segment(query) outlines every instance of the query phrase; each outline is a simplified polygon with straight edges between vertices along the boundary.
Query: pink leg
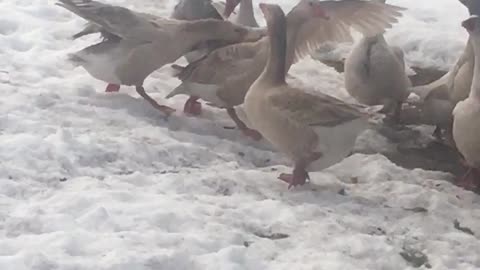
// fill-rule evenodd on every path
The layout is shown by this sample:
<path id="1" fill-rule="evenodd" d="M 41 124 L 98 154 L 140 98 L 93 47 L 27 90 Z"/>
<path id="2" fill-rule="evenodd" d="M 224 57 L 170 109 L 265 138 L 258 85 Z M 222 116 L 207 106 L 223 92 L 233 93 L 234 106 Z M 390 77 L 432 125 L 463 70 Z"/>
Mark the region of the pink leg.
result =
<path id="1" fill-rule="evenodd" d="M 283 181 L 289 184 L 288 189 L 289 189 L 298 185 L 303 185 L 306 183 L 306 179 L 310 179 L 308 172 L 305 170 L 304 166 L 295 166 L 295 167 L 292 174 L 287 174 L 283 173 L 279 175 L 278 179 Z"/>
<path id="2" fill-rule="evenodd" d="M 456 184 L 459 186 L 464 188 L 468 190 L 477 191 L 480 189 L 480 172 L 478 169 L 474 168 L 468 168 L 466 173 L 461 177 L 457 180 Z"/>
<path id="3" fill-rule="evenodd" d="M 239 119 L 234 108 L 227 108 L 227 112 L 242 133 L 248 137 L 249 137 L 257 141 L 262 139 L 263 136 L 257 131 L 253 129 L 248 128 L 244 122 Z"/>
<path id="4" fill-rule="evenodd" d="M 144 86 L 136 86 L 136 89 L 137 93 L 150 103 L 153 107 L 157 109 L 163 113 L 168 116 L 174 112 L 175 112 L 175 109 L 172 108 L 164 105 L 160 105 L 152 98 L 146 93 L 143 87 Z"/>
<path id="5" fill-rule="evenodd" d="M 311 163 L 319 158 L 323 155 L 319 152 L 313 152 L 310 157 L 304 160 L 302 160 L 296 163 L 292 174 L 287 174 L 283 173 L 277 178 L 289 184 L 288 189 L 289 189 L 298 185 L 302 185 L 305 184 L 307 179 L 310 179 L 308 172 L 306 171 L 306 167 Z"/>
<path id="6" fill-rule="evenodd" d="M 114 84 L 108 84 L 106 88 L 105 92 L 119 92 L 120 89 L 120 85 Z"/>
<path id="7" fill-rule="evenodd" d="M 191 115 L 197 116 L 201 114 L 202 110 L 202 106 L 200 102 L 196 101 L 200 98 L 199 97 L 191 96 L 186 102 L 184 106 L 184 113 Z"/>

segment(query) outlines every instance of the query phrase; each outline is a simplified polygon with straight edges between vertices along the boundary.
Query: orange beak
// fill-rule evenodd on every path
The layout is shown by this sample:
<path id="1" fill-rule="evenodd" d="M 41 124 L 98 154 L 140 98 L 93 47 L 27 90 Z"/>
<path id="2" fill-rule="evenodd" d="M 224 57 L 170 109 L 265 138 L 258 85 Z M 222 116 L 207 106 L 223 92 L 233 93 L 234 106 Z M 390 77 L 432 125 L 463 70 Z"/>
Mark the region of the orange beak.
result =
<path id="1" fill-rule="evenodd" d="M 315 16 L 316 17 L 322 18 L 327 20 L 331 19 L 330 18 L 327 14 L 324 9 L 319 6 L 314 6 L 313 9 L 313 13 Z"/>

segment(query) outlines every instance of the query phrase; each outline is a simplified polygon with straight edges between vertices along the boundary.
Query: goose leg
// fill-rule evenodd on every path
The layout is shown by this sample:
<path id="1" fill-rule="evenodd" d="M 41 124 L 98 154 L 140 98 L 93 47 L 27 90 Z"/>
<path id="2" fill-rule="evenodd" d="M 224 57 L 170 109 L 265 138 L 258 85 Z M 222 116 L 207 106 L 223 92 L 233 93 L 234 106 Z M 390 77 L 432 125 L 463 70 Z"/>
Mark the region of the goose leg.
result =
<path id="1" fill-rule="evenodd" d="M 402 101 L 399 101 L 395 103 L 393 111 L 393 115 L 392 119 L 397 123 L 400 124 L 401 122 L 402 107 L 403 103 Z"/>
<path id="2" fill-rule="evenodd" d="M 442 129 L 441 127 L 437 125 L 432 135 L 439 141 L 443 141 L 442 134 Z"/>
<path id="3" fill-rule="evenodd" d="M 479 170 L 475 168 L 468 168 L 466 173 L 461 177 L 457 180 L 456 184 L 459 186 L 464 188 L 468 190 L 476 191 L 480 190 L 480 170 Z"/>
<path id="4" fill-rule="evenodd" d="M 143 87 L 144 86 L 136 86 L 136 90 L 139 95 L 149 102 L 152 106 L 168 116 L 174 112 L 175 112 L 175 109 L 172 108 L 164 105 L 160 105 L 152 98 L 146 93 Z"/>
<path id="5" fill-rule="evenodd" d="M 116 84 L 108 84 L 106 88 L 105 92 L 119 92 L 120 88 L 120 85 Z"/>
<path id="6" fill-rule="evenodd" d="M 298 185 L 303 185 L 305 184 L 307 179 L 311 180 L 310 179 L 308 172 L 306 171 L 306 167 L 311 163 L 314 161 L 319 159 L 322 155 L 320 152 L 315 152 L 310 155 L 310 157 L 306 159 L 302 159 L 296 163 L 292 174 L 287 174 L 283 173 L 279 175 L 278 179 L 283 181 L 289 184 L 288 189 L 289 189 Z"/>
<path id="7" fill-rule="evenodd" d="M 387 116 L 387 120 L 392 124 L 397 125 L 401 123 L 402 122 L 401 115 L 403 102 L 399 101 L 395 101 L 390 99 L 387 99 L 383 101 L 384 108 L 379 112 L 386 114 Z"/>
<path id="8" fill-rule="evenodd" d="M 245 135 L 255 140 L 261 140 L 263 136 L 257 131 L 253 129 L 248 128 L 244 122 L 238 118 L 238 116 L 234 108 L 227 108 L 227 112 L 228 114 L 235 123 L 239 129 Z"/>
<path id="9" fill-rule="evenodd" d="M 185 102 L 184 109 L 184 113 L 191 115 L 195 115 L 196 116 L 200 115 L 202 111 L 202 107 L 201 103 L 197 101 L 199 98 L 200 97 L 192 96 Z"/>
<path id="10" fill-rule="evenodd" d="M 298 185 L 303 185 L 305 184 L 307 179 L 311 180 L 310 179 L 308 172 L 305 170 L 305 166 L 304 166 L 297 164 L 295 166 L 292 174 L 287 174 L 283 173 L 277 178 L 289 184 L 288 189 L 289 189 Z"/>

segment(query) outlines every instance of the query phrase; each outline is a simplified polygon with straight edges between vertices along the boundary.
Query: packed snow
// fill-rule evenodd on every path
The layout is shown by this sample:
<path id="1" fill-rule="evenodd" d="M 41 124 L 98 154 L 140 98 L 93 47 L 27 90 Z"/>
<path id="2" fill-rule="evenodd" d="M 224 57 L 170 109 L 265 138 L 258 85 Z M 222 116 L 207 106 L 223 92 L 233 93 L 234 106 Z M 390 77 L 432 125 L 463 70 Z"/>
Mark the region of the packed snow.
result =
<path id="1" fill-rule="evenodd" d="M 312 183 L 287 191 L 287 185 L 276 179 L 279 172 L 290 172 L 289 160 L 263 141 L 254 143 L 237 131 L 223 128 L 234 125 L 222 110 L 206 107 L 201 118 L 185 117 L 181 111 L 185 97 L 180 97 L 166 101 L 163 97 L 180 82 L 170 77 L 168 68 L 161 69 L 150 76 L 145 85 L 146 90 L 161 103 L 177 108 L 176 114 L 167 120 L 127 86 L 118 93 L 103 93 L 105 83 L 93 79 L 83 69 L 74 67 L 66 61 L 66 55 L 99 40 L 95 36 L 73 41 L 69 37 L 80 29 L 85 21 L 54 5 L 54 1 L 32 0 L 0 0 L 0 87 L 3 97 L 0 101 L 0 270 L 101 269 L 123 270 L 270 269 L 322 270 L 349 269 L 361 270 L 436 269 L 461 270 L 480 269 L 480 196 L 451 185 L 449 174 L 418 169 L 409 170 L 396 166 L 381 154 L 355 154 L 329 169 L 311 174 Z M 448 68 L 462 50 L 467 35 L 459 25 L 468 12 L 455 0 L 392 0 L 391 3 L 408 7 L 404 17 L 387 35 L 388 41 L 405 49 L 408 64 Z M 293 67 L 292 74 L 308 88 L 347 98 L 341 74 L 308 57 Z M 105 1 L 137 10 L 168 16 L 175 0 Z M 270 1 L 279 3 L 287 10 L 296 4 L 295 0 Z M 263 23 L 260 12 L 256 10 L 257 18 Z"/>

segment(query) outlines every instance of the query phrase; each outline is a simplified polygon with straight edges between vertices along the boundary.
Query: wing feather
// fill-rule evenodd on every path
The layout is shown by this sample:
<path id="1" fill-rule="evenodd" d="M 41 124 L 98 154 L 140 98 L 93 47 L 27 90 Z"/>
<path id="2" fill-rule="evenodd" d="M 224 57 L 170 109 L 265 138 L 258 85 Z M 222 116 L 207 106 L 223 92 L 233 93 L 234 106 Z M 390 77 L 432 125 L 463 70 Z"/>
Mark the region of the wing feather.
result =
<path id="1" fill-rule="evenodd" d="M 341 1 L 322 1 L 321 6 L 330 18 L 329 20 L 322 18 L 317 18 L 311 19 L 300 28 L 297 37 L 294 63 L 303 57 L 310 54 L 324 43 L 329 41 L 338 42 L 349 42 L 353 40 L 350 32 L 352 28 L 360 32 L 366 36 L 373 36 L 382 33 L 396 23 L 401 15 L 404 8 L 392 5 L 377 2 L 360 0 L 345 0 Z"/>
<path id="2" fill-rule="evenodd" d="M 269 105 L 273 107 L 279 111 L 279 113 L 286 114 L 288 118 L 305 124 L 311 126 L 336 126 L 366 116 L 357 106 L 346 103 L 331 96 L 319 93 L 317 94 L 313 94 L 307 93 L 299 89 L 286 86 L 289 89 L 282 89 L 285 91 L 273 91 L 267 98 Z"/>

